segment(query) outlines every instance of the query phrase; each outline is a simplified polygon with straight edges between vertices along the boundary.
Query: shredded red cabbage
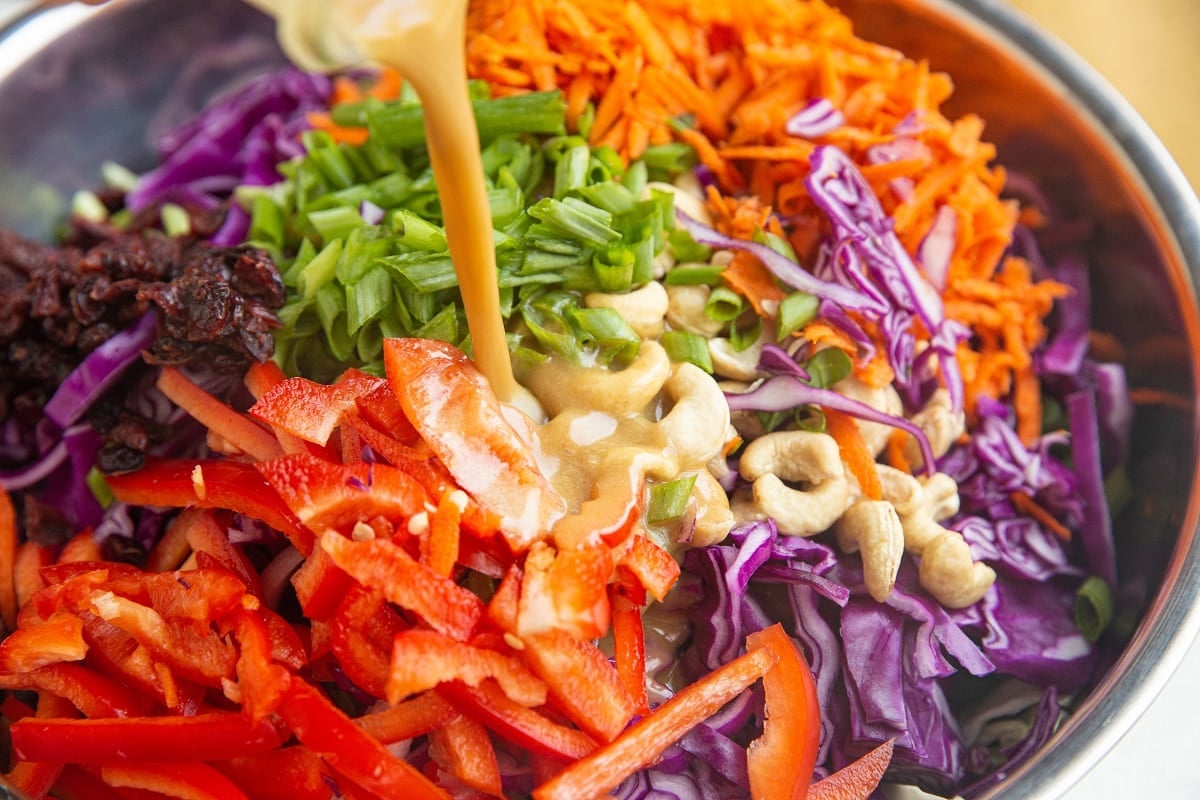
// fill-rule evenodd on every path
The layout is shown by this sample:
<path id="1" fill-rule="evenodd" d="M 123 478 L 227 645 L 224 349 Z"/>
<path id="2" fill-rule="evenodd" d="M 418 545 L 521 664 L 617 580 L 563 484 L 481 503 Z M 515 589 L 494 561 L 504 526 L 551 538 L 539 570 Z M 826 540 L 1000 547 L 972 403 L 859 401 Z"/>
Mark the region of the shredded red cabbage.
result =
<path id="1" fill-rule="evenodd" d="M 789 135 L 811 139 L 820 137 L 833 131 L 845 124 L 845 118 L 842 112 L 827 98 L 817 98 L 812 100 L 802 109 L 788 119 L 785 125 L 785 130 Z"/>

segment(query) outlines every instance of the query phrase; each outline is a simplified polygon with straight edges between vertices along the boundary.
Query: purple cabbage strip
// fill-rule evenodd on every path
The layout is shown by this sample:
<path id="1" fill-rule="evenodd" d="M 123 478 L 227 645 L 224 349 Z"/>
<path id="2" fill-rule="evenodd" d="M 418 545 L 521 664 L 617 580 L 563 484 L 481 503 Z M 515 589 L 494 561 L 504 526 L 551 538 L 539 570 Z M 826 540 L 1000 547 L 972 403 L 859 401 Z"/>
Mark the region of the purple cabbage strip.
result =
<path id="1" fill-rule="evenodd" d="M 831 101 L 826 98 L 817 98 L 812 100 L 802 109 L 787 120 L 785 124 L 785 132 L 792 136 L 807 138 L 817 138 L 838 129 L 845 124 L 845 118 L 841 111 L 835 107 Z"/>
<path id="2" fill-rule="evenodd" d="M 1084 506 L 1084 520 L 1079 532 L 1086 565 L 1091 572 L 1106 581 L 1110 587 L 1116 588 L 1116 564 L 1112 522 L 1104 487 L 1095 396 L 1089 391 L 1079 391 L 1067 396 L 1065 403 L 1072 433 L 1071 448 L 1075 469 L 1079 479 L 1079 490 Z"/>
<path id="3" fill-rule="evenodd" d="M 826 406 L 858 418 L 898 428 L 912 435 L 917 441 L 922 453 L 924 470 L 929 475 L 933 474 L 935 461 L 929 441 L 922 430 L 911 422 L 901 417 L 888 414 L 833 390 L 817 388 L 808 385 L 791 375 L 777 375 L 767 379 L 750 391 L 739 394 L 726 394 L 727 402 L 732 411 L 758 411 L 773 412 L 784 411 L 810 404 Z"/>

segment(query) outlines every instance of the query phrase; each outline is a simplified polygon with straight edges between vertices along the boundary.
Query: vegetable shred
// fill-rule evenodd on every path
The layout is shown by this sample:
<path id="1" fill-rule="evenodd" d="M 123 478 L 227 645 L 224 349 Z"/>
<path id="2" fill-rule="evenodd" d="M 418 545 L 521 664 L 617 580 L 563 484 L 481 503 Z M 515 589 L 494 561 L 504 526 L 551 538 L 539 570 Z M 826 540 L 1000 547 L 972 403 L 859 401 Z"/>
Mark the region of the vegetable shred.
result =
<path id="1" fill-rule="evenodd" d="M 531 401 L 502 403 L 475 364 L 417 95 L 403 74 L 367 65 L 324 76 L 289 67 L 253 78 L 158 138 L 156 167 L 141 175 L 107 163 L 102 187 L 78 191 L 62 242 L 42 245 L 0 231 L 0 412 L 0 711 L 10 737 L 4 780 L 34 798 L 353 798 L 872 798 L 898 786 L 918 797 L 977 797 L 1037 751 L 1099 678 L 1121 640 L 1114 537 L 1134 402 L 1175 404 L 1179 398 L 1128 384 L 1120 353 L 1091 325 L 1087 242 L 1062 226 L 1064 212 L 1029 191 L 1013 191 L 978 115 L 946 116 L 952 76 L 855 34 L 848 18 L 821 0 L 474 0 L 468 11 L 465 54 L 495 243 L 499 299 L 513 371 Z"/>

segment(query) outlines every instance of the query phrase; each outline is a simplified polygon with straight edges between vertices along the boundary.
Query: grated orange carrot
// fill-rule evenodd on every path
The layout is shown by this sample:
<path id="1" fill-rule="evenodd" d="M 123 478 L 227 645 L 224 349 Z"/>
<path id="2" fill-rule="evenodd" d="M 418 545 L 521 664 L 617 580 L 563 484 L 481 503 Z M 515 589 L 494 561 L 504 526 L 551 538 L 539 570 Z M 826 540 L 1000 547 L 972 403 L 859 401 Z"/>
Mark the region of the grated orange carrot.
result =
<path id="1" fill-rule="evenodd" d="M 858 482 L 863 494 L 867 499 L 878 500 L 882 499 L 882 489 L 880 479 L 874 458 L 864 441 L 857 423 L 854 418 L 843 412 L 822 406 L 826 424 L 826 432 L 837 442 L 840 455 L 848 470 Z"/>
<path id="2" fill-rule="evenodd" d="M 1017 491 L 1010 493 L 1009 498 L 1018 511 L 1026 516 L 1030 517 L 1064 541 L 1071 541 L 1071 531 L 1033 498 L 1025 493 Z"/>

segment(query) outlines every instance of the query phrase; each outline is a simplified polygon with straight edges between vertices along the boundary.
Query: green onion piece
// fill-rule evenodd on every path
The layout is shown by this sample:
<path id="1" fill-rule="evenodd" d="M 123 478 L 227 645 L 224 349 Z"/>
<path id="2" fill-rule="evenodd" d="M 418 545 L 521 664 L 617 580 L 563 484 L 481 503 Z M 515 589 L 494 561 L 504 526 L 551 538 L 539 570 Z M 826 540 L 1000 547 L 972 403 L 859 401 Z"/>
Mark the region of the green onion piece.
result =
<path id="1" fill-rule="evenodd" d="M 849 376 L 853 366 L 851 359 L 844 351 L 835 347 L 830 347 L 817 352 L 806 361 L 803 366 L 810 376 L 810 382 L 812 386 L 820 388 L 827 388 Z"/>
<path id="2" fill-rule="evenodd" d="M 453 344 L 459 344 L 459 322 L 455 305 L 446 305 L 424 325 L 416 330 L 413 334 L 419 338 L 432 339 Z"/>
<path id="3" fill-rule="evenodd" d="M 574 326 L 581 346 L 597 348 L 603 361 L 608 361 L 618 358 L 622 359 L 634 355 L 642 340 L 625 319 L 614 308 L 599 307 L 595 308 L 572 308 L 565 315 Z"/>
<path id="4" fill-rule="evenodd" d="M 429 293 L 451 288 L 457 285 L 457 278 L 451 258 L 446 252 L 411 252 L 385 258 L 380 261 L 401 276 L 418 293 Z"/>
<path id="5" fill-rule="evenodd" d="M 284 266 L 281 261 L 282 276 L 285 286 L 291 289 L 298 289 L 300 274 L 316 255 L 317 251 L 311 239 L 305 238 L 301 242 L 291 263 Z"/>
<path id="6" fill-rule="evenodd" d="M 167 235 L 172 237 L 189 235 L 191 231 L 191 220 L 187 211 L 182 207 L 173 203 L 164 203 L 160 210 L 160 217 L 163 229 Z"/>
<path id="7" fill-rule="evenodd" d="M 285 242 L 285 233 L 287 222 L 284 208 L 266 193 L 254 196 L 251 206 L 251 220 L 247 236 L 249 241 L 268 245 L 271 249 L 282 250 Z"/>
<path id="8" fill-rule="evenodd" d="M 297 282 L 297 288 L 306 301 L 314 298 L 334 277 L 343 248 L 343 241 L 339 239 L 327 244 L 303 269 L 300 273 Z"/>
<path id="9" fill-rule="evenodd" d="M 379 207 L 387 209 L 397 207 L 409 199 L 415 194 L 414 183 L 410 177 L 402 173 L 398 172 L 391 174 L 384 175 L 369 184 L 367 199 Z"/>
<path id="10" fill-rule="evenodd" d="M 678 264 L 665 274 L 663 281 L 665 285 L 698 285 L 719 286 L 722 280 L 721 275 L 726 267 L 719 265 L 686 263 L 688 264 Z"/>
<path id="11" fill-rule="evenodd" d="M 356 283 L 383 258 L 391 254 L 393 249 L 393 241 L 384 230 L 378 227 L 364 225 L 355 229 L 346 237 L 344 247 L 336 268 L 335 277 L 344 284 Z"/>
<path id="12" fill-rule="evenodd" d="M 583 187 L 587 181 L 587 174 L 590 157 L 590 150 L 585 143 L 566 150 L 559 159 L 555 166 L 553 196 L 562 200 L 568 193 Z"/>
<path id="13" fill-rule="evenodd" d="M 674 176 L 691 169 L 695 166 L 698 160 L 695 151 L 688 145 L 678 142 L 668 143 L 648 146 L 639 157 L 656 180 L 669 179 Z"/>
<path id="14" fill-rule="evenodd" d="M 521 216 L 524 209 L 524 194 L 519 186 L 506 186 L 488 190 L 487 194 L 493 227 L 500 229 L 518 220 Z"/>
<path id="15" fill-rule="evenodd" d="M 654 279 L 654 260 L 656 251 L 653 238 L 649 237 L 636 242 L 633 246 L 634 256 L 634 267 L 632 279 L 632 283 L 639 285 L 644 284 Z"/>
<path id="16" fill-rule="evenodd" d="M 778 253 L 793 261 L 797 260 L 795 252 L 790 243 L 776 234 L 757 229 L 752 237 L 755 242 L 766 246 Z"/>
<path id="17" fill-rule="evenodd" d="M 777 341 L 783 341 L 815 318 L 819 308 L 820 300 L 815 296 L 805 292 L 798 291 L 787 295 L 780 303 L 777 315 L 778 335 Z"/>
<path id="18" fill-rule="evenodd" d="M 306 215 L 308 222 L 319 236 L 326 242 L 348 236 L 354 229 L 366 224 L 355 208 L 345 207 L 336 207 L 327 209 L 309 211 Z"/>
<path id="19" fill-rule="evenodd" d="M 93 466 L 86 475 L 85 482 L 91 492 L 101 507 L 107 509 L 113 501 L 114 496 L 106 480 L 104 475 L 97 467 Z"/>
<path id="20" fill-rule="evenodd" d="M 576 127 L 580 135 L 585 138 L 590 138 L 591 127 L 594 121 L 596 110 L 594 103 L 589 102 L 585 107 L 576 120 Z"/>
<path id="21" fill-rule="evenodd" d="M 673 362 L 680 363 L 690 363 L 702 369 L 709 374 L 713 374 L 713 366 L 706 338 L 696 334 L 679 330 L 671 330 L 663 333 L 660 342 Z"/>
<path id="22" fill-rule="evenodd" d="M 1082 583 L 1076 593 L 1074 608 L 1074 616 L 1075 622 L 1080 631 L 1089 642 L 1097 642 L 1112 621 L 1115 613 L 1114 601 L 1111 589 L 1103 579 L 1092 575 Z"/>
<path id="23" fill-rule="evenodd" d="M 72 216 L 93 222 L 102 222 L 109 218 L 108 209 L 96 194 L 90 191 L 76 191 L 72 197 L 70 208 Z"/>
<path id="24" fill-rule="evenodd" d="M 446 251 L 448 246 L 444 231 L 440 227 L 429 222 L 411 211 L 404 209 L 398 209 L 393 215 L 390 222 L 392 231 L 398 238 L 398 243 L 404 246 L 415 250 L 430 251 Z"/>
<path id="25" fill-rule="evenodd" d="M 1115 467 L 1104 479 L 1104 491 L 1111 514 L 1115 516 L 1134 498 L 1134 489 L 1126 467 L 1122 464 Z"/>
<path id="26" fill-rule="evenodd" d="M 696 478 L 694 474 L 666 482 L 653 484 L 649 488 L 649 500 L 646 514 L 648 523 L 657 524 L 680 518 L 685 512 L 692 493 Z"/>
<path id="27" fill-rule="evenodd" d="M 543 198 L 527 209 L 529 215 L 555 230 L 571 238 L 592 246 L 598 246 L 616 243 L 621 240 L 622 235 L 611 227 L 612 215 L 605 211 L 594 207 L 574 198 L 567 198 L 560 201 L 553 198 Z"/>
<path id="28" fill-rule="evenodd" d="M 577 194 L 591 205 L 604 210 L 615 216 L 632 211 L 636 204 L 636 195 L 624 185 L 612 180 L 608 180 L 577 189 Z"/>
<path id="29" fill-rule="evenodd" d="M 350 336 L 356 335 L 364 325 L 380 316 L 391 300 L 392 281 L 389 272 L 383 267 L 376 267 L 368 271 L 358 282 L 346 286 L 347 331 Z"/>
<path id="30" fill-rule="evenodd" d="M 593 258 L 593 267 L 599 289 L 604 292 L 626 292 L 631 287 L 636 259 L 636 253 L 632 248 L 622 245 L 616 245 L 598 250 Z"/>
<path id="31" fill-rule="evenodd" d="M 528 133 L 539 134 L 561 134 L 565 124 L 565 104 L 561 91 L 528 93 L 473 102 L 473 109 L 480 140 L 486 142 L 503 135 Z M 403 149 L 425 145 L 424 112 L 419 106 L 391 102 L 365 107 L 366 124 L 370 129 L 372 137 L 378 137 L 381 143 L 393 148 Z"/>
<path id="32" fill-rule="evenodd" d="M 712 289 L 705 306 L 705 314 L 712 320 L 722 322 L 728 322 L 736 319 L 745 310 L 745 303 L 742 297 L 725 286 L 719 286 Z"/>
<path id="33" fill-rule="evenodd" d="M 100 170 L 102 179 L 107 187 L 126 192 L 131 191 L 138 181 L 138 175 L 119 163 L 111 161 L 106 161 L 101 164 Z"/>
<path id="34" fill-rule="evenodd" d="M 338 189 L 345 189 L 358 182 L 358 177 L 354 168 L 343 149 L 335 145 L 333 146 L 322 146 L 309 150 L 307 157 L 329 184 Z"/>
<path id="35" fill-rule="evenodd" d="M 633 197 L 641 197 L 649 180 L 649 171 L 644 161 L 635 161 L 627 167 L 624 175 L 621 179 L 622 185 L 630 192 Z"/>
<path id="36" fill-rule="evenodd" d="M 668 233 L 668 241 L 677 260 L 683 262 L 706 263 L 710 261 L 712 256 L 712 249 L 705 245 L 697 244 L 687 229 L 677 228 Z"/>
<path id="37" fill-rule="evenodd" d="M 757 342 L 762 332 L 762 319 L 755 315 L 749 324 L 740 326 L 736 324 L 730 326 L 729 341 L 735 352 L 741 352 Z"/>

